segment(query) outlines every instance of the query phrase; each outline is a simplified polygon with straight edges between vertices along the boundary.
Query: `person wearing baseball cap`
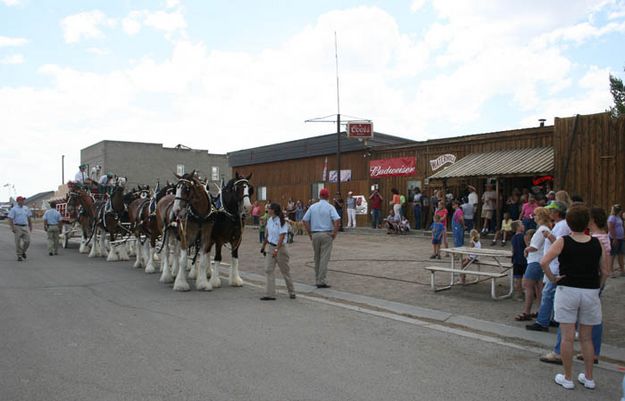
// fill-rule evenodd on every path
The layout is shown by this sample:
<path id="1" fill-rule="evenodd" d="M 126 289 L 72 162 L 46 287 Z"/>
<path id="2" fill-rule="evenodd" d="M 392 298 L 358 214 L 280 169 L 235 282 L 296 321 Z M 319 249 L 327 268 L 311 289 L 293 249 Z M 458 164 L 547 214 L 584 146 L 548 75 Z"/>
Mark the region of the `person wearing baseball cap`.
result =
<path id="1" fill-rule="evenodd" d="M 314 264 L 316 283 L 317 288 L 330 288 L 326 281 L 327 267 L 331 254 L 334 239 L 336 238 L 340 223 L 340 217 L 335 208 L 328 201 L 330 194 L 327 188 L 322 188 L 319 192 L 319 202 L 312 204 L 305 214 L 302 220 L 312 242 L 314 255 Z"/>
<path id="2" fill-rule="evenodd" d="M 11 229 L 15 236 L 15 240 L 17 259 L 19 262 L 26 258 L 26 252 L 30 244 L 30 232 L 32 232 L 32 220 L 31 222 L 32 213 L 28 207 L 24 206 L 25 198 L 19 195 L 16 199 L 17 204 L 9 211 L 8 217 Z"/>

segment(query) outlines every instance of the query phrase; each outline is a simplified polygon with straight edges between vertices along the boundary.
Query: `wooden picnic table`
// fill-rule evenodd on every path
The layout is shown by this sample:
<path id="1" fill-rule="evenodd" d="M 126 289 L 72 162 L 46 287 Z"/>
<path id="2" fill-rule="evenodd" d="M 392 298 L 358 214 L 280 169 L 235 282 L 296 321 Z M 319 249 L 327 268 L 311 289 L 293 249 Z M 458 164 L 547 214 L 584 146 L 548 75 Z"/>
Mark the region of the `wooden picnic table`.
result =
<path id="1" fill-rule="evenodd" d="M 512 254 L 510 251 L 504 250 L 463 247 L 443 248 L 439 251 L 446 252 L 451 256 L 450 261 L 450 267 L 432 266 L 423 267 L 431 273 L 431 286 L 434 291 L 441 291 L 449 289 L 458 284 L 455 280 L 456 276 L 465 275 L 471 275 L 476 276 L 476 279 L 467 283 L 462 283 L 462 285 L 469 285 L 478 283 L 482 277 L 484 277 L 491 280 L 491 297 L 496 300 L 507 298 L 513 294 L 514 289 L 512 264 L 510 261 Z M 509 292 L 501 297 L 496 294 L 496 279 L 508 276 L 509 282 Z M 450 273 L 450 281 L 449 285 L 441 287 L 437 287 L 435 283 L 435 274 L 438 272 Z M 481 271 L 481 266 L 487 266 L 494 267 L 494 271 Z M 466 266 L 462 267 L 462 260 L 464 256 L 469 256 L 469 261 Z"/>

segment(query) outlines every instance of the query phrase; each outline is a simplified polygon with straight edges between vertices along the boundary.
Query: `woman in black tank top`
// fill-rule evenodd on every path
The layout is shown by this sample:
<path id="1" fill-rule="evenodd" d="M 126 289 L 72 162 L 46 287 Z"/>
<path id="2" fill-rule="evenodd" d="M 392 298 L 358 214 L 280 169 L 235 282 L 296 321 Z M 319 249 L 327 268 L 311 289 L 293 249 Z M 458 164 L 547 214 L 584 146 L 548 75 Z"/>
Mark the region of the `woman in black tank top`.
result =
<path id="1" fill-rule="evenodd" d="M 601 244 L 597 238 L 590 237 L 590 240 L 585 242 L 579 242 L 570 236 L 563 237 L 564 242 L 562 250 L 558 257 L 560 268 L 560 273 L 561 279 L 556 283 L 560 286 L 565 286 L 578 288 L 595 289 L 600 288 L 600 261 L 603 250 Z"/>
<path id="2" fill-rule="evenodd" d="M 562 336 L 560 349 L 564 373 L 555 375 L 555 382 L 565 388 L 572 389 L 574 385 L 572 374 L 573 344 L 575 336 L 576 324 L 579 324 L 579 337 L 586 371 L 578 376 L 578 381 L 587 388 L 595 388 L 593 377 L 594 347 L 591 339 L 592 327 L 602 323 L 601 303 L 599 297 L 599 289 L 605 282 L 609 273 L 609 258 L 603 257 L 605 253 L 599 240 L 584 233 L 590 220 L 589 209 L 579 203 L 569 208 L 565 217 L 572 234 L 557 239 L 545 254 L 540 263 L 546 277 L 553 283 L 558 283 L 554 301 L 555 319 L 559 322 Z M 550 269 L 549 264 L 557 257 L 559 261 L 559 271 L 557 277 Z"/>

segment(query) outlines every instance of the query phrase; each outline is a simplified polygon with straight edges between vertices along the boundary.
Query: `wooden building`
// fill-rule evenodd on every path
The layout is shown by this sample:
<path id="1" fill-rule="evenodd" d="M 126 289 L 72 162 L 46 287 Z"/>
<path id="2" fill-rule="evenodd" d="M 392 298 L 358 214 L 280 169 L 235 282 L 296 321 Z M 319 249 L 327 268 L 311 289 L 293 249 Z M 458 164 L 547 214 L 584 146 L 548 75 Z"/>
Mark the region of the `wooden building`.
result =
<path id="1" fill-rule="evenodd" d="M 612 203 L 625 201 L 625 118 L 613 119 L 606 113 L 565 118 L 556 118 L 554 126 L 544 126 L 416 142 L 377 133 L 368 144 L 347 139 L 342 132 L 341 170 L 349 170 L 351 180 L 340 183 L 343 196 L 349 191 L 369 197 L 372 185 L 377 185 L 386 201 L 390 200 L 390 188 L 396 188 L 406 195 L 417 186 L 428 196 L 436 189 L 443 189 L 458 195 L 469 185 L 476 186 L 480 195 L 487 181 L 497 186 L 500 205 L 513 188 L 530 188 L 537 185 L 550 185 L 555 189 L 566 189 L 569 193 L 581 195 L 589 204 L 609 208 Z M 305 201 L 316 197 L 319 188 L 326 187 L 334 194 L 337 186 L 336 182 L 330 182 L 323 172 L 336 170 L 336 133 L 307 139 L 228 153 L 229 163 L 233 170 L 246 174 L 253 173 L 253 180 L 260 200 L 272 200 L 285 205 L 289 198 Z M 357 224 L 362 225 L 369 223 L 369 215 L 359 215 Z M 385 173 L 375 177 L 374 171 Z M 380 168 L 379 165 L 399 167 Z M 407 163 L 402 170 L 401 163 Z"/>

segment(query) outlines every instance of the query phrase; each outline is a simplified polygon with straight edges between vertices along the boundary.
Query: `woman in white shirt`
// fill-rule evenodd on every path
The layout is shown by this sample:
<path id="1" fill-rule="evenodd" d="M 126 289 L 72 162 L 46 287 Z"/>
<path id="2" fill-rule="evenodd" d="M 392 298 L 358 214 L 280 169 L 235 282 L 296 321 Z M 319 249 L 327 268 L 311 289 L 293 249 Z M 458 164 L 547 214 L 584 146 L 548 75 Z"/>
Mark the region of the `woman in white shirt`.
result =
<path id="1" fill-rule="evenodd" d="M 514 318 L 518 321 L 528 321 L 532 319 L 531 309 L 534 299 L 540 300 L 542 295 L 543 277 L 544 274 L 540 266 L 540 261 L 543 256 L 545 237 L 544 232 L 550 233 L 551 222 L 548 210 L 542 207 L 537 207 L 534 211 L 534 220 L 538 227 L 531 238 L 530 243 L 525 250 L 525 255 L 527 259 L 527 268 L 523 278 L 523 285 L 525 296 L 525 302 L 523 312 Z"/>
<path id="2" fill-rule="evenodd" d="M 265 238 L 260 252 L 264 255 L 265 261 L 265 271 L 267 278 L 266 295 L 261 298 L 262 301 L 272 301 L 276 299 L 275 282 L 275 266 L 278 265 L 285 281 L 290 298 L 295 299 L 296 297 L 292 280 L 290 276 L 289 255 L 286 245 L 286 236 L 288 232 L 288 228 L 280 205 L 276 203 L 269 204 L 268 213 L 269 217 L 266 224 L 265 231 Z"/>

